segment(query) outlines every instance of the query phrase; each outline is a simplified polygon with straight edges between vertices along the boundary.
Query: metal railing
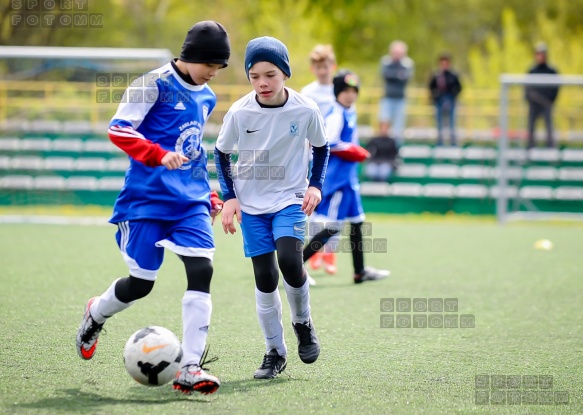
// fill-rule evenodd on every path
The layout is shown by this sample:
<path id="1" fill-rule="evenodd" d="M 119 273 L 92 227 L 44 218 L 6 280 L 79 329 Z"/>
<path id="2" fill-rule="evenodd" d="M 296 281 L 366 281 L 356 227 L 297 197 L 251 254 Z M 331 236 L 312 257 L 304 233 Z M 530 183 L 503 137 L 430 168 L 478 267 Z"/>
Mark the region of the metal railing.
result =
<path id="1" fill-rule="evenodd" d="M 29 120 L 85 121 L 94 127 L 109 121 L 115 112 L 124 88 L 100 88 L 96 83 L 60 82 L 0 81 L 0 126 L 10 119 Z M 490 131 L 495 136 L 499 125 L 500 103 L 500 91 L 496 89 L 488 90 L 466 88 L 461 94 L 457 108 L 457 128 L 468 136 L 477 131 Z M 569 138 L 569 131 L 583 131 L 583 95 L 575 88 L 565 88 L 561 91 L 555 111 L 555 126 L 558 137 L 562 139 Z M 407 93 L 408 97 L 407 114 L 407 127 L 433 128 L 435 124 L 434 116 L 435 111 L 426 88 L 409 87 Z M 513 88 L 508 90 L 506 111 L 508 118 L 507 128 L 509 136 L 522 136 L 526 127 L 527 108 L 524 102 L 522 88 Z M 382 94 L 382 88 L 362 87 L 358 102 L 359 124 L 367 125 L 376 131 L 380 98 Z M 251 90 L 250 85 L 229 85 L 213 84 L 212 88 L 217 95 L 218 101 L 210 122 L 220 124 L 224 115 L 233 102 Z M 103 99 L 103 91 L 109 92 L 109 99 Z"/>

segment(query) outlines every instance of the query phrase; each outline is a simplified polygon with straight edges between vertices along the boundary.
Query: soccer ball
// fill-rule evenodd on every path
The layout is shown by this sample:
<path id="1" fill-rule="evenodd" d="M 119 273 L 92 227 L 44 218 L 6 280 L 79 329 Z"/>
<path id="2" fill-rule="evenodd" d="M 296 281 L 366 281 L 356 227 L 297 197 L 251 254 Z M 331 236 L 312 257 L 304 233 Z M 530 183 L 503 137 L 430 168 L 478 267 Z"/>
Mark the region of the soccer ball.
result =
<path id="1" fill-rule="evenodd" d="M 180 341 L 174 333 L 167 329 L 159 326 L 150 326 L 139 330 L 130 337 L 125 346 L 123 356 L 126 369 L 130 376 L 143 385 L 152 386 L 160 386 L 169 382 L 174 379 L 180 367 L 180 363 L 183 355 Z"/>

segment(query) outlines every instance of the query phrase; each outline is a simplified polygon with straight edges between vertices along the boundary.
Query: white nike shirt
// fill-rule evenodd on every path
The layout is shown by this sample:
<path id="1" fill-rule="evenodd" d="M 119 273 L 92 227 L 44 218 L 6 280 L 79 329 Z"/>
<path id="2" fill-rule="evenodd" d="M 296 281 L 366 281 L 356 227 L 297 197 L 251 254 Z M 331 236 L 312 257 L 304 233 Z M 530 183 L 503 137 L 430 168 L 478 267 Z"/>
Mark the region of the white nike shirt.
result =
<path id="1" fill-rule="evenodd" d="M 257 103 L 255 90 L 234 103 L 225 116 L 216 144 L 217 149 L 226 154 L 238 153 L 238 160 L 233 169 L 233 178 L 236 196 L 244 213 L 256 215 L 277 212 L 292 204 L 302 204 L 308 185 L 308 176 L 310 145 L 321 147 L 327 143 L 327 139 L 322 115 L 314 101 L 289 88 L 285 88 L 288 93 L 288 101 L 280 108 L 263 108 Z"/>
<path id="2" fill-rule="evenodd" d="M 333 84 L 322 84 L 317 81 L 315 81 L 302 88 L 301 93 L 306 96 L 314 100 L 317 104 L 324 118 L 328 115 L 336 101 L 334 94 L 333 88 Z"/>

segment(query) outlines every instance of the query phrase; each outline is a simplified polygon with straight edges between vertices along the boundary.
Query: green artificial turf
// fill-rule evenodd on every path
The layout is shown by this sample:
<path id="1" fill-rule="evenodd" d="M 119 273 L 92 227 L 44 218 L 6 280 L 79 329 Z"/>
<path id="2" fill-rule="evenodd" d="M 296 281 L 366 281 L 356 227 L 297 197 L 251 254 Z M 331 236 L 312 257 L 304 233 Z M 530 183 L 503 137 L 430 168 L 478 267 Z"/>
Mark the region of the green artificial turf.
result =
<path id="1" fill-rule="evenodd" d="M 323 348 L 318 362 L 307 366 L 299 360 L 284 293 L 284 322 L 289 359 L 286 371 L 273 381 L 253 380 L 253 373 L 260 363 L 265 348 L 255 312 L 253 275 L 250 260 L 243 257 L 241 235 L 224 235 L 216 223 L 215 269 L 212 287 L 213 313 L 209 335 L 210 355 L 220 358 L 209 367 L 223 382 L 215 395 L 178 396 L 169 385 L 153 389 L 138 384 L 126 374 L 121 354 L 127 338 L 139 328 L 153 324 L 166 327 L 181 336 L 181 297 L 187 283 L 180 260 L 168 252 L 152 294 L 107 322 L 94 359 L 83 362 L 74 351 L 75 334 L 87 299 L 104 291 L 113 279 L 128 274 L 115 242 L 113 226 L 80 226 L 17 224 L 0 224 L 0 413 L 13 414 L 354 414 L 583 414 L 583 226 L 574 224 L 514 224 L 502 228 L 490 221 L 390 219 L 372 218 L 372 238 L 387 239 L 387 252 L 367 253 L 367 264 L 392 270 L 388 280 L 353 285 L 350 254 L 342 253 L 338 256 L 339 273 L 333 276 L 312 272 L 319 285 L 311 288 L 312 313 Z M 380 304 L 388 298 L 457 298 L 459 313 L 475 316 L 475 328 L 381 328 L 382 314 Z M 476 405 L 476 375 L 552 376 L 552 389 L 535 389 L 539 392 L 568 392 L 568 405 Z M 552 240 L 553 250 L 547 251 L 532 248 L 538 239 Z M 490 385 L 487 392 L 499 391 Z"/>

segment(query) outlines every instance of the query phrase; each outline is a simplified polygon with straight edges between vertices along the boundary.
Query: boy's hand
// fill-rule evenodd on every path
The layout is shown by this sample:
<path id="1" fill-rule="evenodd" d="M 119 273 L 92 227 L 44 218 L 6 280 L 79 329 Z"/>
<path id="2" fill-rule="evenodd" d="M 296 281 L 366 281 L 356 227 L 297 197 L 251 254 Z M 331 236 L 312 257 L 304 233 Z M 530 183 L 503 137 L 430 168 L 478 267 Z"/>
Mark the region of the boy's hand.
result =
<path id="1" fill-rule="evenodd" d="M 236 231 L 233 221 L 234 215 L 238 215 L 237 216 L 238 221 L 240 225 L 242 221 L 241 211 L 238 199 L 234 198 L 224 202 L 222 213 L 222 223 L 225 234 L 229 233 L 234 234 Z"/>
<path id="2" fill-rule="evenodd" d="M 175 152 L 169 152 L 164 155 L 160 163 L 169 170 L 174 170 L 179 168 L 185 163 L 189 161 L 189 159 L 182 155 Z"/>
<path id="3" fill-rule="evenodd" d="M 213 225 L 215 220 L 216 216 L 219 215 L 223 208 L 224 203 L 219 197 L 217 192 L 213 190 L 210 194 L 211 209 L 210 213 L 211 219 L 211 225 Z"/>
<path id="4" fill-rule="evenodd" d="M 316 207 L 320 202 L 322 198 L 321 196 L 321 192 L 318 188 L 311 186 L 307 190 L 303 200 L 302 208 L 301 208 L 304 213 L 309 216 L 313 213 Z"/>
<path id="5" fill-rule="evenodd" d="M 215 218 L 221 213 L 223 205 L 222 204 L 220 205 L 216 205 L 212 208 L 210 213 L 211 219 L 211 225 L 214 225 Z"/>

